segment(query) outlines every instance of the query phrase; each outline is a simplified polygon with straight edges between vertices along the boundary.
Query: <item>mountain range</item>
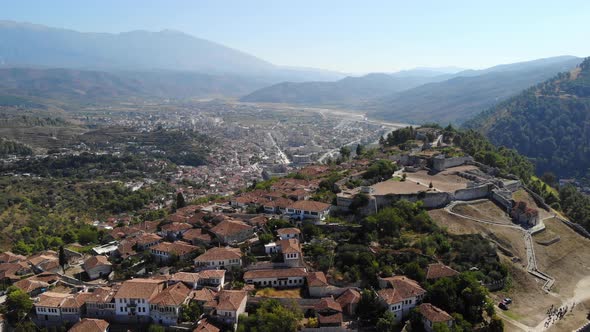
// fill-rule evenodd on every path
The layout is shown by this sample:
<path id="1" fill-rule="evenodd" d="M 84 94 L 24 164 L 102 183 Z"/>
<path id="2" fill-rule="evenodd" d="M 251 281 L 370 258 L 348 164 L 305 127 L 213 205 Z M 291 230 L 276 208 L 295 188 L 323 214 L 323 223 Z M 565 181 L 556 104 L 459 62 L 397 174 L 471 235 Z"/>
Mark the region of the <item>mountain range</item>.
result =
<path id="1" fill-rule="evenodd" d="M 548 80 L 528 89 L 517 95 L 483 112 L 472 120 L 465 123 L 464 126 L 481 132 L 489 138 L 493 143 L 514 149 L 534 160 L 538 175 L 550 170 L 560 177 L 577 176 L 582 177 L 590 175 L 590 58 L 587 58 L 573 70 L 559 74 Z"/>
<path id="2" fill-rule="evenodd" d="M 375 98 L 421 85 L 426 83 L 440 81 L 450 77 L 450 74 L 421 70 L 415 72 L 407 71 L 392 74 L 380 73 L 373 73 L 358 77 L 347 77 L 334 82 L 284 82 L 263 88 L 245 96 L 239 100 L 246 102 L 259 102 L 282 103 L 314 105 L 352 106 Z"/>
<path id="3" fill-rule="evenodd" d="M 420 124 L 425 122 L 460 123 L 472 117 L 479 112 L 531 86 L 547 79 L 559 72 L 573 69 L 582 59 L 571 56 L 560 56 L 550 58 L 496 66 L 481 70 L 466 70 L 450 74 L 428 71 L 429 75 L 420 75 L 425 70 L 407 71 L 391 74 L 372 74 L 360 77 L 349 77 L 333 82 L 310 82 L 290 83 L 286 82 L 263 88 L 241 98 L 244 102 L 268 102 L 313 105 L 332 105 L 365 110 L 369 116 L 389 120 Z"/>
<path id="4" fill-rule="evenodd" d="M 9 21 L 0 21 L 0 65 L 14 67 L 32 66 L 98 70 L 104 71 L 121 70 L 143 71 L 162 70 L 184 71 L 204 73 L 212 75 L 227 74 L 253 77 L 271 82 L 278 82 L 284 80 L 335 80 L 345 76 L 340 73 L 317 69 L 278 66 L 246 53 L 206 40 L 173 30 L 154 32 L 140 30 L 115 34 L 107 33 L 86 33 L 32 24 Z"/>
<path id="5" fill-rule="evenodd" d="M 233 75 L 214 75 L 189 72 L 165 71 L 120 71 L 112 72 L 58 68 L 0 68 L 0 95 L 5 96 L 4 100 L 12 103 L 16 100 L 22 99 L 31 102 L 37 102 L 42 103 L 47 100 L 88 104 L 133 98 L 161 98 L 236 97 L 269 84 L 264 80 L 250 77 Z"/>

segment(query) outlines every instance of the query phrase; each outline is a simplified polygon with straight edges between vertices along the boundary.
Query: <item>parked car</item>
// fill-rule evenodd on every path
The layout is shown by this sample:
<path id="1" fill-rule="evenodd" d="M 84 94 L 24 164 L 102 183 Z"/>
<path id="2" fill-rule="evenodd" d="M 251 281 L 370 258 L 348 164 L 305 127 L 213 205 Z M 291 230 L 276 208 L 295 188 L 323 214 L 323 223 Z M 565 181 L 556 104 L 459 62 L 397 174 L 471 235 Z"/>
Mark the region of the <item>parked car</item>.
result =
<path id="1" fill-rule="evenodd" d="M 507 310 L 509 309 L 507 304 L 503 303 L 505 302 L 500 302 L 498 305 L 499 308 L 503 310 Z"/>
<path id="2" fill-rule="evenodd" d="M 512 299 L 510 298 L 504 298 L 503 303 L 507 304 L 508 305 L 512 303 Z"/>

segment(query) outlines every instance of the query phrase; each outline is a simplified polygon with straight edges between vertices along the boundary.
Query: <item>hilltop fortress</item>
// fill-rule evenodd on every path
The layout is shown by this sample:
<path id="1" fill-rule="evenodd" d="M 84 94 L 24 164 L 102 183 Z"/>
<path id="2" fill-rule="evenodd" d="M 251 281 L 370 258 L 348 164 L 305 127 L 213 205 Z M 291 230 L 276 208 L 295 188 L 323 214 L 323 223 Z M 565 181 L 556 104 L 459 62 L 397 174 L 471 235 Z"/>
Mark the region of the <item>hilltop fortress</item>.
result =
<path id="1" fill-rule="evenodd" d="M 402 167 L 392 178 L 369 186 L 362 186 L 350 189 L 345 186 L 358 175 L 353 175 L 336 183 L 341 192 L 337 194 L 337 208 L 344 209 L 349 209 L 356 197 L 365 196 L 369 202 L 361 209 L 361 213 L 368 214 L 390 205 L 396 200 L 423 201 L 425 208 L 441 208 L 454 201 L 467 201 L 485 198 L 490 198 L 509 213 L 517 203 L 512 200 L 512 193 L 522 188 L 522 183 L 515 178 L 502 178 L 497 176 L 498 170 L 475 162 L 471 156 L 465 156 L 447 157 L 443 154 L 416 153 L 392 156 L 392 160 Z M 519 215 L 518 220 L 525 218 Z"/>

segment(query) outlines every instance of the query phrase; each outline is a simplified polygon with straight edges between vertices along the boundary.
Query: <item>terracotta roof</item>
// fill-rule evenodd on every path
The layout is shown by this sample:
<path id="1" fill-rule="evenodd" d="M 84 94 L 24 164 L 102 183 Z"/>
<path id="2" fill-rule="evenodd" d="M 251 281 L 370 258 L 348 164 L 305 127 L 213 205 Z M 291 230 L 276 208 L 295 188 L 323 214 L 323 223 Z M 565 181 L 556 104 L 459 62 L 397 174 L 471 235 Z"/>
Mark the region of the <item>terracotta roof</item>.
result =
<path id="1" fill-rule="evenodd" d="M 195 251 L 199 250 L 199 247 L 191 245 L 185 243 L 180 241 L 177 241 L 172 243 L 168 242 L 161 242 L 151 247 L 150 250 L 153 251 L 158 250 L 166 253 L 173 254 L 180 256 L 188 254 Z"/>
<path id="2" fill-rule="evenodd" d="M 420 287 L 417 282 L 404 276 L 394 276 L 396 277 L 387 278 L 388 282 L 393 286 L 393 288 L 389 288 L 378 291 L 378 295 L 388 304 L 392 304 L 424 294 L 425 290 Z"/>
<path id="3" fill-rule="evenodd" d="M 288 268 L 286 269 L 270 269 L 254 270 L 246 271 L 243 278 L 246 279 L 273 278 L 298 277 L 306 277 L 307 274 L 304 268 Z"/>
<path id="4" fill-rule="evenodd" d="M 293 201 L 289 199 L 281 197 L 272 200 L 264 203 L 263 206 L 266 207 L 271 207 L 275 208 L 278 207 L 284 209 L 291 205 Z"/>
<path id="5" fill-rule="evenodd" d="M 329 315 L 326 315 L 318 314 L 318 322 L 320 325 L 325 324 L 333 324 L 342 323 L 343 319 L 343 316 L 341 312 Z"/>
<path id="6" fill-rule="evenodd" d="M 233 311 L 237 310 L 242 302 L 247 298 L 247 292 L 239 290 L 222 290 L 218 296 L 218 303 L 216 309 L 220 310 Z"/>
<path id="7" fill-rule="evenodd" d="M 447 312 L 429 303 L 424 303 L 419 306 L 419 310 L 422 315 L 428 320 L 434 323 L 440 322 L 444 322 L 454 319 Z"/>
<path id="8" fill-rule="evenodd" d="M 87 296 L 85 301 L 87 302 L 98 303 L 110 303 L 114 297 L 115 294 L 118 289 L 118 285 L 111 287 L 101 287 L 97 288 L 91 293 Z"/>
<path id="9" fill-rule="evenodd" d="M 16 279 L 20 279 L 20 277 L 16 273 L 20 271 L 23 271 L 30 270 L 30 268 L 24 267 L 20 264 L 16 263 L 1 263 L 0 266 L 0 279 L 8 278 L 13 280 Z"/>
<path id="10" fill-rule="evenodd" d="M 427 270 L 426 279 L 436 279 L 444 277 L 450 277 L 454 276 L 459 275 L 459 272 L 451 268 L 450 267 L 440 263 L 435 263 L 433 264 L 429 264 Z"/>
<path id="11" fill-rule="evenodd" d="M 63 302 L 69 297 L 73 295 L 71 294 L 59 293 L 49 291 L 44 293 L 40 295 L 39 300 L 35 305 L 36 306 L 57 308 L 61 306 L 62 302 Z"/>
<path id="12" fill-rule="evenodd" d="M 29 293 L 41 288 L 45 288 L 49 287 L 49 283 L 37 280 L 27 279 L 16 281 L 13 285 L 27 293 Z"/>
<path id="13" fill-rule="evenodd" d="M 169 280 L 173 281 L 177 281 L 194 284 L 197 283 L 200 278 L 199 273 L 178 272 L 169 277 Z"/>
<path id="14" fill-rule="evenodd" d="M 25 256 L 15 254 L 9 251 L 5 251 L 7 252 L 0 253 L 0 262 L 9 263 L 10 263 L 27 260 Z"/>
<path id="15" fill-rule="evenodd" d="M 196 205 L 187 205 L 187 206 L 177 209 L 176 213 L 182 215 L 186 216 L 190 216 L 195 213 L 196 213 L 200 206 Z"/>
<path id="16" fill-rule="evenodd" d="M 84 318 L 72 326 L 67 332 L 103 332 L 107 330 L 109 326 L 109 324 L 106 320 L 98 319 Z"/>
<path id="17" fill-rule="evenodd" d="M 135 237 L 135 243 L 139 245 L 140 246 L 144 246 L 148 244 L 158 242 L 162 240 L 162 239 L 163 238 L 156 234 L 150 233 L 145 233 Z"/>
<path id="18" fill-rule="evenodd" d="M 262 215 L 258 215 L 258 216 L 252 218 L 247 221 L 249 223 L 254 225 L 258 225 L 258 226 L 266 224 L 268 222 L 268 218 Z"/>
<path id="19" fill-rule="evenodd" d="M 361 298 L 361 293 L 355 289 L 349 288 L 339 296 L 336 300 L 339 304 L 343 307 L 350 304 L 354 304 L 359 302 Z"/>
<path id="20" fill-rule="evenodd" d="M 200 262 L 204 262 L 217 260 L 221 260 L 238 259 L 242 257 L 242 254 L 239 248 L 223 247 L 215 247 L 208 250 L 204 253 L 196 258 L 195 261 Z"/>
<path id="21" fill-rule="evenodd" d="M 323 272 L 319 271 L 320 272 L 311 272 L 307 274 L 307 283 L 309 287 L 319 287 L 328 286 L 328 283 L 325 275 Z"/>
<path id="22" fill-rule="evenodd" d="M 204 288 L 200 290 L 196 290 L 192 292 L 191 297 L 196 301 L 202 302 L 206 302 L 213 301 L 217 296 L 217 292 L 214 291 L 208 288 Z"/>
<path id="23" fill-rule="evenodd" d="M 279 229 L 276 231 L 279 236 L 283 235 L 294 234 L 301 234 L 301 232 L 298 228 L 292 227 L 290 228 L 283 228 Z"/>
<path id="24" fill-rule="evenodd" d="M 392 277 L 384 278 L 392 288 L 396 289 L 400 293 L 402 297 L 407 298 L 413 297 L 415 296 L 422 295 L 426 292 L 419 284 L 419 283 L 405 276 L 394 276 Z"/>
<path id="25" fill-rule="evenodd" d="M 84 270 L 87 271 L 99 266 L 107 265 L 109 266 L 113 265 L 107 260 L 109 259 L 105 256 L 92 256 L 84 262 L 83 267 Z"/>
<path id="26" fill-rule="evenodd" d="M 226 272 L 225 270 L 204 270 L 197 273 L 199 274 L 200 278 L 207 279 L 215 278 L 220 279 L 224 277 Z"/>
<path id="27" fill-rule="evenodd" d="M 117 251 L 121 257 L 125 259 L 126 258 L 137 254 L 137 253 L 133 248 L 133 247 L 136 243 L 136 239 L 123 239 L 119 244 L 117 248 Z"/>
<path id="28" fill-rule="evenodd" d="M 217 235 L 224 236 L 229 236 L 237 234 L 243 231 L 252 229 L 252 227 L 241 221 L 235 220 L 223 220 L 218 224 L 210 230 L 212 232 Z"/>
<path id="29" fill-rule="evenodd" d="M 198 326 L 192 331 L 194 332 L 220 332 L 221 330 L 207 321 L 207 319 L 204 319 L 198 322 Z"/>
<path id="30" fill-rule="evenodd" d="M 171 232 L 177 232 L 191 229 L 192 227 L 191 225 L 187 223 L 174 222 L 160 226 L 162 231 Z"/>
<path id="31" fill-rule="evenodd" d="M 287 208 L 294 209 L 314 212 L 321 212 L 327 210 L 331 207 L 331 205 L 326 203 L 308 200 L 303 200 L 299 201 L 296 201 Z"/>
<path id="32" fill-rule="evenodd" d="M 281 240 L 277 243 L 281 248 L 281 253 L 285 254 L 288 253 L 301 253 L 301 248 L 298 240 L 296 239 L 284 239 L 286 240 Z"/>
<path id="33" fill-rule="evenodd" d="M 92 293 L 82 292 L 83 293 L 78 293 L 69 297 L 67 297 L 63 303 L 62 302 L 61 307 L 70 308 L 79 308 L 83 306 L 86 302 L 87 299 L 91 297 Z"/>
<path id="34" fill-rule="evenodd" d="M 204 233 L 202 229 L 194 228 L 187 231 L 182 235 L 183 239 L 192 241 L 193 240 L 200 240 L 204 242 L 211 242 L 212 239 L 211 235 L 205 232 Z"/>
<path id="35" fill-rule="evenodd" d="M 342 312 L 342 308 L 340 304 L 331 297 L 326 297 L 328 298 L 322 298 L 314 307 L 314 309 L 318 312 L 330 310 L 338 312 Z"/>
<path id="36" fill-rule="evenodd" d="M 128 280 L 122 283 L 119 289 L 114 296 L 114 298 L 121 298 L 144 299 L 150 299 L 158 293 L 163 289 L 164 283 L 162 280 L 144 279 L 135 279 L 131 280 Z"/>
<path id="37" fill-rule="evenodd" d="M 148 301 L 151 304 L 162 306 L 179 306 L 184 303 L 187 299 L 191 291 L 189 288 L 182 283 L 178 283 L 168 287 Z"/>

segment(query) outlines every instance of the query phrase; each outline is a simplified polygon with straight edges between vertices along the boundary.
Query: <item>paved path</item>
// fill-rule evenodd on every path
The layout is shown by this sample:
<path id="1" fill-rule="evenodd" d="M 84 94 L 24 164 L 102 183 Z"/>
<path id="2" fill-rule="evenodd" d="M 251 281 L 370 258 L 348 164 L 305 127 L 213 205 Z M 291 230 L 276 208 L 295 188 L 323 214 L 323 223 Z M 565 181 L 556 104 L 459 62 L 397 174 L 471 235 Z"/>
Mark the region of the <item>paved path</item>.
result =
<path id="1" fill-rule="evenodd" d="M 519 226 L 508 224 L 501 222 L 480 219 L 468 216 L 462 215 L 451 210 L 458 204 L 467 204 L 465 205 L 486 201 L 487 199 L 483 200 L 479 200 L 467 202 L 461 202 L 453 201 L 444 208 L 448 213 L 463 218 L 485 224 L 514 229 L 523 232 L 524 241 L 527 258 L 527 264 L 526 269 L 529 273 L 545 282 L 542 288 L 545 292 L 550 293 L 550 290 L 554 283 L 554 278 L 538 270 L 532 237 L 533 232 L 543 229 L 544 227 L 543 221 L 549 218 L 553 218 L 553 216 L 546 218 L 539 223 L 539 225 L 535 226 L 535 230 L 531 229 L 526 230 Z"/>

